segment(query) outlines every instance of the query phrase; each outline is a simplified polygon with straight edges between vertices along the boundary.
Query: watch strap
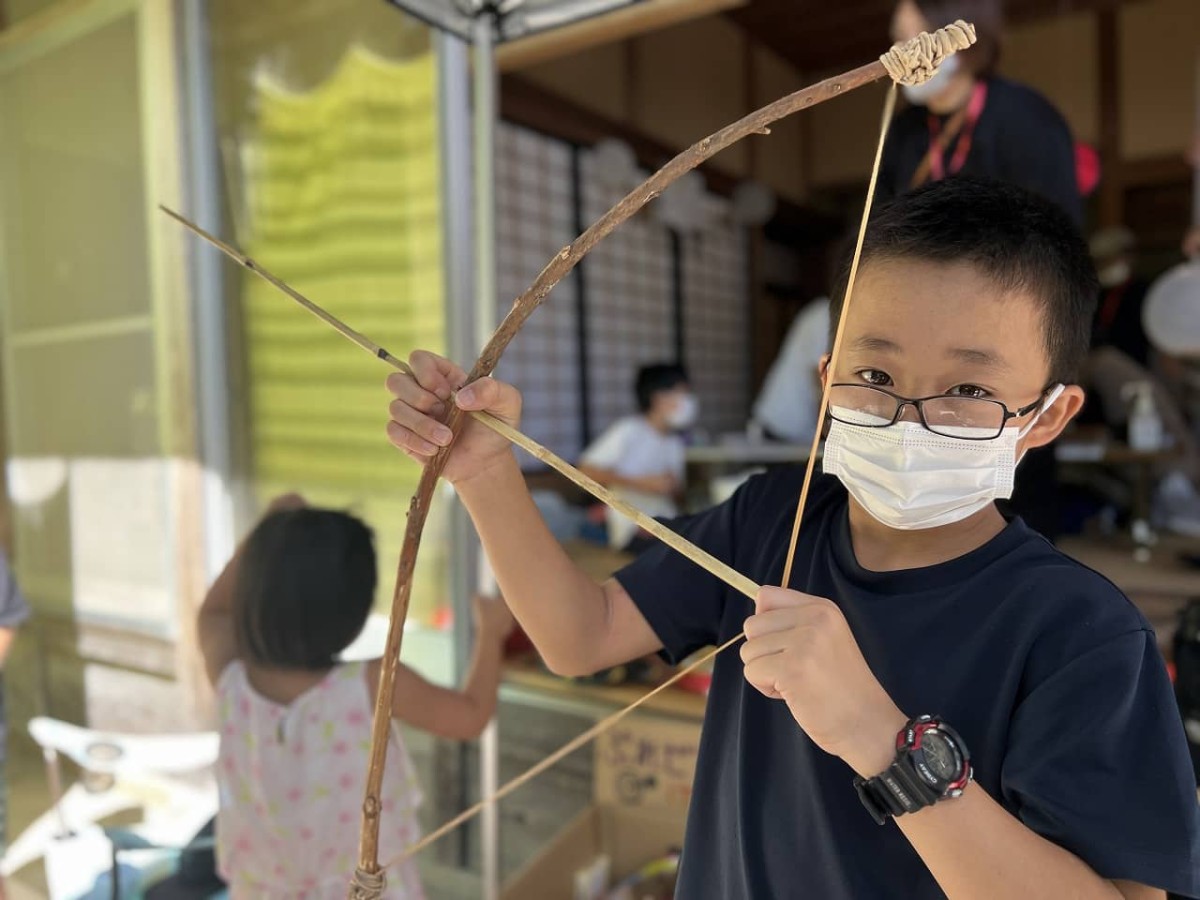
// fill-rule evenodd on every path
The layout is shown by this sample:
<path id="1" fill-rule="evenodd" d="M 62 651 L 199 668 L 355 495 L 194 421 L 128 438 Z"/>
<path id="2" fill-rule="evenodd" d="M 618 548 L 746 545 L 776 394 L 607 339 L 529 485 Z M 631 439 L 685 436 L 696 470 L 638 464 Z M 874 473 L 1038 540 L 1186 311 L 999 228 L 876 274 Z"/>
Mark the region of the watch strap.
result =
<path id="1" fill-rule="evenodd" d="M 888 819 L 898 814 L 898 807 L 878 778 L 866 779 L 857 776 L 854 780 L 854 785 L 860 800 L 877 824 L 882 825 L 886 823 Z"/>
<path id="2" fill-rule="evenodd" d="M 878 824 L 884 824 L 888 818 L 918 811 L 935 803 L 939 798 L 936 792 L 917 775 L 906 756 L 896 759 L 882 774 L 869 779 L 856 778 L 854 783 L 860 799 Z"/>

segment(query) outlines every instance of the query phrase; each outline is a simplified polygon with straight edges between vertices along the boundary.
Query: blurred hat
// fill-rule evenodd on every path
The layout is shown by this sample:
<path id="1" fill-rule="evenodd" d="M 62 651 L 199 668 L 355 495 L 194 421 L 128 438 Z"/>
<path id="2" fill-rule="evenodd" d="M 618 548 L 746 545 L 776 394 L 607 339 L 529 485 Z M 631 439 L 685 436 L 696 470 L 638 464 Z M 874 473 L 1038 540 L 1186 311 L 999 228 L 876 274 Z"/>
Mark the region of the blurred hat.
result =
<path id="1" fill-rule="evenodd" d="M 1094 260 L 1104 260 L 1129 252 L 1134 248 L 1136 241 L 1133 233 L 1127 228 L 1123 226 L 1101 229 L 1093 234 L 1089 242 L 1090 254 Z"/>

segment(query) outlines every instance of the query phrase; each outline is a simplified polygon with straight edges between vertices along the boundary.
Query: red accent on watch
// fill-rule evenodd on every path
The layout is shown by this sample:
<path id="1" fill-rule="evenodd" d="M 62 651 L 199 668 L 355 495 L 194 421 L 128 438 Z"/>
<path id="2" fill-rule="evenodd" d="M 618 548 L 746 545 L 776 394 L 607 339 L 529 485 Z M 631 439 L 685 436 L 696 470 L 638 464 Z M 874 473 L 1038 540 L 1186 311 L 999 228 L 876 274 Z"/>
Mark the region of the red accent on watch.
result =
<path id="1" fill-rule="evenodd" d="M 948 734 L 963 757 L 963 766 L 959 777 L 948 784 L 948 793 L 958 792 L 963 790 L 972 778 L 972 768 L 961 740 L 953 730 L 947 728 L 939 718 L 921 717 L 911 721 L 897 734 L 897 749 L 902 750 L 906 748 L 914 750 L 920 749 L 924 735 L 931 730 L 938 730 L 943 734 Z"/>

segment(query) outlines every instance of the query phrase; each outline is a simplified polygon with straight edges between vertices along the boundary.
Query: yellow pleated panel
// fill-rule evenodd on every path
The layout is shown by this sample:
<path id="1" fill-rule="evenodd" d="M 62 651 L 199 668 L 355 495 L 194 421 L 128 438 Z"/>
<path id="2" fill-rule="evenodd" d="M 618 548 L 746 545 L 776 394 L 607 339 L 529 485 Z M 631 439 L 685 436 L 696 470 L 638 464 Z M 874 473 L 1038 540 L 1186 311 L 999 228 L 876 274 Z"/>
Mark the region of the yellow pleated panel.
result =
<path id="1" fill-rule="evenodd" d="M 311 92 L 294 93 L 263 78 L 254 85 L 256 126 L 241 155 L 248 212 L 247 251 L 294 287 L 400 357 L 417 347 L 440 350 L 445 344 L 444 298 L 435 63 L 431 52 L 396 63 L 356 48 L 348 52 L 331 76 Z M 420 475 L 416 466 L 386 444 L 386 368 L 258 279 L 245 272 L 243 288 L 251 441 L 256 489 L 263 499 L 282 490 L 300 490 L 318 504 L 346 508 L 365 518 L 375 530 L 380 560 L 380 601 L 390 595 L 408 502 Z M 413 616 L 429 621 L 446 598 L 444 513 L 438 504 L 431 517 L 413 598 Z"/>

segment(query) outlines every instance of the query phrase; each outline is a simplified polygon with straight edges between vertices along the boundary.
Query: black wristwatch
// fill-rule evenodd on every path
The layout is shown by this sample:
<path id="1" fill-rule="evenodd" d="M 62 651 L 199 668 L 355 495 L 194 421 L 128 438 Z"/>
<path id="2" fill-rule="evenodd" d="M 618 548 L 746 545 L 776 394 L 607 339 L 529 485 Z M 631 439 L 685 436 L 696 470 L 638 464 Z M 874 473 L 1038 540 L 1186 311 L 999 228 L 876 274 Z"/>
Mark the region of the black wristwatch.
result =
<path id="1" fill-rule="evenodd" d="M 968 752 L 960 736 L 937 717 L 923 715 L 909 721 L 896 737 L 896 759 L 886 771 L 870 779 L 856 777 L 854 782 L 859 798 L 878 824 L 885 824 L 888 818 L 918 811 L 941 800 L 960 796 L 973 775 Z"/>

